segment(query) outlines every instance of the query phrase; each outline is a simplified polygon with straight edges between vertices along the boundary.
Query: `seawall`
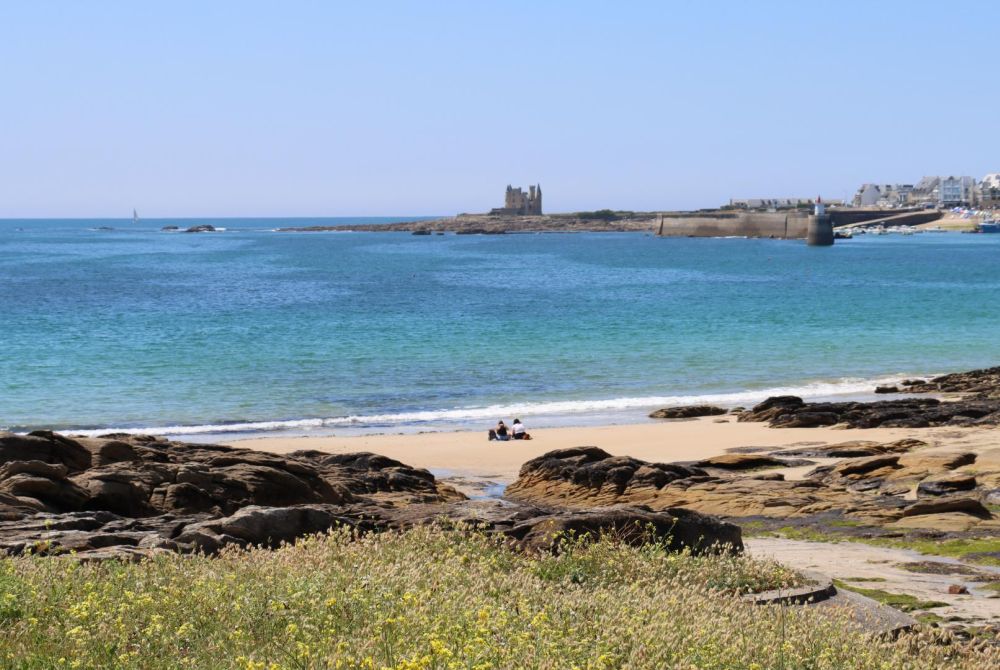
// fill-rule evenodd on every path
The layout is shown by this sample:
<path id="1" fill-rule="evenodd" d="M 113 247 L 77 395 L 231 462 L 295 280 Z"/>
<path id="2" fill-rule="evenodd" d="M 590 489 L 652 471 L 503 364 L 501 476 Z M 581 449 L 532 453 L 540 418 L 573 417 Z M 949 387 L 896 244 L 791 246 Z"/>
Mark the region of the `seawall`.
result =
<path id="1" fill-rule="evenodd" d="M 785 212 L 720 211 L 667 213 L 656 223 L 656 235 L 667 237 L 728 237 L 732 236 L 785 239 L 805 239 L 807 235 L 809 212 L 805 210 L 792 210 Z M 887 214 L 885 210 L 844 208 L 827 211 L 834 227 L 856 224 L 867 221 L 885 218 Z M 918 210 L 891 210 L 892 215 L 919 214 Z"/>
<path id="2" fill-rule="evenodd" d="M 717 237 L 738 236 L 789 239 L 802 239 L 806 237 L 808 225 L 808 215 L 804 212 L 715 212 L 702 214 L 697 213 L 669 214 L 663 215 L 662 224 L 658 223 L 657 234 L 666 237 Z"/>

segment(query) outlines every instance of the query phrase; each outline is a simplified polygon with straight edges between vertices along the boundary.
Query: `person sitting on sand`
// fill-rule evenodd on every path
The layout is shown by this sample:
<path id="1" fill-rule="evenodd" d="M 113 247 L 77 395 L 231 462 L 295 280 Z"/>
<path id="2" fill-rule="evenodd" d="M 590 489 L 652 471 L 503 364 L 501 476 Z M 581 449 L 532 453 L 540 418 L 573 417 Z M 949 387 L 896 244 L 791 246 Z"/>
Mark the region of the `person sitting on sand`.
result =
<path id="1" fill-rule="evenodd" d="M 489 439 L 492 440 L 506 441 L 510 440 L 510 434 L 507 427 L 503 421 L 504 420 L 499 420 L 496 429 L 491 429 L 489 432 Z"/>
<path id="2" fill-rule="evenodd" d="M 513 439 L 518 440 L 528 440 L 532 439 L 530 435 L 526 431 L 525 427 L 519 418 L 515 418 L 511 427 Z"/>

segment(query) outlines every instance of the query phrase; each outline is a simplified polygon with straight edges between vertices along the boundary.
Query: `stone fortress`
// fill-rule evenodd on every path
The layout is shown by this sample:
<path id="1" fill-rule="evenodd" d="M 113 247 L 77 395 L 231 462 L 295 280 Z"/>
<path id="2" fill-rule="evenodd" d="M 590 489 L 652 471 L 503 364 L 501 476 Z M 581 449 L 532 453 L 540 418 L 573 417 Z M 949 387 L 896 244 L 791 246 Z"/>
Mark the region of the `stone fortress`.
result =
<path id="1" fill-rule="evenodd" d="M 529 190 L 525 192 L 520 187 L 514 188 L 509 184 L 506 189 L 504 207 L 490 210 L 490 215 L 514 215 L 519 216 L 542 215 L 542 192 L 540 184 L 529 186 Z"/>

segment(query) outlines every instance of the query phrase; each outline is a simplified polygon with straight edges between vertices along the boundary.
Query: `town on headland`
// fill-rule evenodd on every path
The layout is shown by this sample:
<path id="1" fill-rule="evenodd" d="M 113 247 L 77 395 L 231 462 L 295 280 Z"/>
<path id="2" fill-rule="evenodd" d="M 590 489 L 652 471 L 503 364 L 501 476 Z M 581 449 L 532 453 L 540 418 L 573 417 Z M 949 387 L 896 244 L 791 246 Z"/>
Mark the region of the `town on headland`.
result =
<path id="1" fill-rule="evenodd" d="M 525 189 L 507 185 L 503 205 L 483 213 L 465 213 L 436 219 L 377 224 L 362 224 L 286 227 L 278 230 L 286 232 L 358 231 L 373 232 L 409 232 L 418 236 L 447 233 L 478 234 L 586 232 L 645 232 L 664 237 L 757 237 L 783 239 L 806 239 L 816 197 L 734 198 L 721 207 L 687 211 L 637 211 L 608 209 L 560 213 L 543 213 L 541 183 Z M 970 232 L 991 232 L 1000 209 L 1000 173 L 990 173 L 980 180 L 967 176 L 925 176 L 915 184 L 862 184 L 851 200 L 823 199 L 827 214 L 839 238 L 866 232 L 920 232 L 926 230 L 952 230 Z"/>

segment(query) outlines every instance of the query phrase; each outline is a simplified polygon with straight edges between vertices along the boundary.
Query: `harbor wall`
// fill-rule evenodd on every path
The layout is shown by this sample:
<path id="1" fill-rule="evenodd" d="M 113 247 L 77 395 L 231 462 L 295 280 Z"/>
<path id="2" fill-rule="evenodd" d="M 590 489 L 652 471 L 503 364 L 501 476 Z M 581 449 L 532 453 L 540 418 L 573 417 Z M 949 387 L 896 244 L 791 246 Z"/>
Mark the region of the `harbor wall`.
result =
<path id="1" fill-rule="evenodd" d="M 766 212 L 720 211 L 665 213 L 656 225 L 657 235 L 671 237 L 719 237 L 738 236 L 789 239 L 803 239 L 807 238 L 809 211 L 793 210 L 786 212 Z M 860 223 L 864 221 L 882 219 L 887 215 L 885 210 L 845 209 L 831 210 L 827 212 L 834 227 Z M 895 210 L 893 216 L 909 213 L 918 214 L 916 210 Z"/>
<path id="2" fill-rule="evenodd" d="M 696 213 L 690 213 L 679 215 L 663 215 L 662 226 L 658 223 L 657 235 L 677 237 L 716 237 L 739 236 L 788 239 L 801 239 L 806 237 L 808 225 L 808 216 L 804 214 L 773 212 L 721 212 L 703 215 Z"/>

